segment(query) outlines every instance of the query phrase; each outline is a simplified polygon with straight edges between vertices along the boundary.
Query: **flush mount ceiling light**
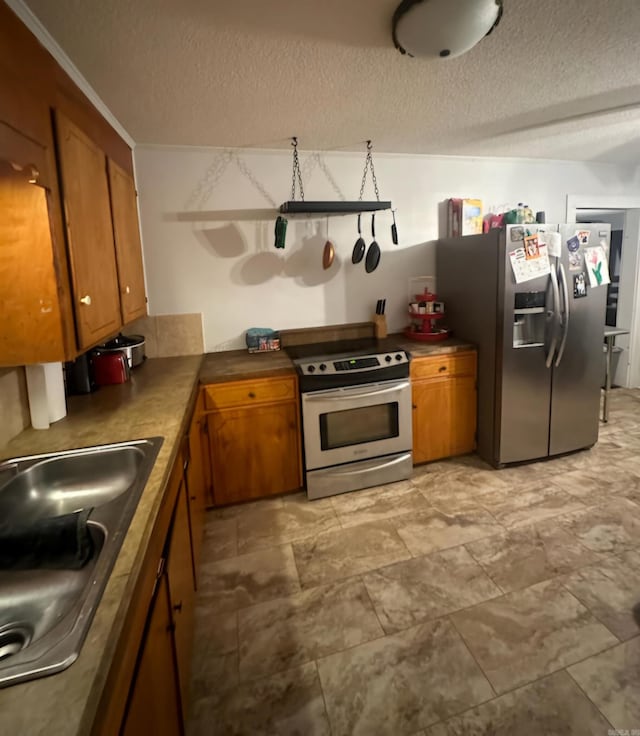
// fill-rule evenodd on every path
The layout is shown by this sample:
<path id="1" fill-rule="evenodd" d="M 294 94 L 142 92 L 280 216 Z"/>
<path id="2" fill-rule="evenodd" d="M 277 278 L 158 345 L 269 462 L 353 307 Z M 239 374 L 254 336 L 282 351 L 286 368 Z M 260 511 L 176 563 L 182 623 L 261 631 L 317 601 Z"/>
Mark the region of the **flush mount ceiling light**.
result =
<path id="1" fill-rule="evenodd" d="M 502 0 L 402 0 L 393 17 L 393 38 L 395 46 L 401 53 L 413 56 L 452 58 L 467 52 L 493 30 L 498 24 L 502 16 L 503 8 Z"/>

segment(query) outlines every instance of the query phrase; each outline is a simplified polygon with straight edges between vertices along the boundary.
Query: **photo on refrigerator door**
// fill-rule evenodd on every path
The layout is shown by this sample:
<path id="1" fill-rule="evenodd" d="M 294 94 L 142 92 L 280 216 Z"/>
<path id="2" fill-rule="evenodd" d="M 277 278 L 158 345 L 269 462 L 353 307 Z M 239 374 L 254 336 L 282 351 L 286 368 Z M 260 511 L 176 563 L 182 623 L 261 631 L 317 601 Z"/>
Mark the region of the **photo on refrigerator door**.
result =
<path id="1" fill-rule="evenodd" d="M 538 237 L 536 234 L 531 235 L 527 235 L 524 239 L 525 245 L 525 253 L 528 260 L 540 257 L 540 251 Z"/>
<path id="2" fill-rule="evenodd" d="M 585 274 L 581 272 L 582 273 L 575 274 L 573 278 L 573 295 L 575 299 L 586 297 L 587 293 Z"/>

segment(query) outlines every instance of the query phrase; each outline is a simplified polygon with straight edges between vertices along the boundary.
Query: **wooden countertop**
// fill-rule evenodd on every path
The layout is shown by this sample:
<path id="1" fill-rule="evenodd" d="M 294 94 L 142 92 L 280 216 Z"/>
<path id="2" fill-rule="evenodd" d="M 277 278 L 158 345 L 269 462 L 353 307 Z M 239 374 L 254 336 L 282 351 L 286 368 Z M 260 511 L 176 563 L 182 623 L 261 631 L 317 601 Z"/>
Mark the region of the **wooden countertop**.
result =
<path id="1" fill-rule="evenodd" d="M 25 430 L 2 451 L 5 458 L 163 435 L 164 441 L 140 500 L 101 600 L 77 660 L 64 671 L 51 676 L 0 689 L 1 733 L 31 736 L 76 736 L 87 734 L 91 728 L 130 600 L 166 486 L 195 398 L 202 355 L 178 358 L 150 359 L 132 372 L 130 381 L 121 385 L 103 387 L 93 394 L 69 398 L 68 415 L 47 430 Z"/>

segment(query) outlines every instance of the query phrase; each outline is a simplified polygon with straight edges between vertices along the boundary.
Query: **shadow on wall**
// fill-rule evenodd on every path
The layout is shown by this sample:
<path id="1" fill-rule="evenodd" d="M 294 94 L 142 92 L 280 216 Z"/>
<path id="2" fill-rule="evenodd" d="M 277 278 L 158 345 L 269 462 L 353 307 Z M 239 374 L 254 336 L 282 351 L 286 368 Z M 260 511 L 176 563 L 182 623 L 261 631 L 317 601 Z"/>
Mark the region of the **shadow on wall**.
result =
<path id="1" fill-rule="evenodd" d="M 249 254 L 250 244 L 237 224 L 229 222 L 218 227 L 197 228 L 194 223 L 216 218 L 205 217 L 208 213 L 178 213 L 192 215 L 188 219 L 173 215 L 164 219 L 174 221 L 178 220 L 191 221 L 194 225 L 192 232 L 205 249 L 216 257 L 227 259 L 238 259 L 231 269 L 231 281 L 237 285 L 257 285 L 265 283 L 279 276 L 293 279 L 302 286 L 317 286 L 328 283 L 338 272 L 341 260 L 336 254 L 332 268 L 324 270 L 322 264 L 322 253 L 327 239 L 326 226 L 323 221 L 301 223 L 302 235 L 291 233 L 289 241 L 295 240 L 296 244 L 279 251 L 274 248 L 273 218 L 271 211 L 269 221 L 251 218 L 244 221 L 252 221 L 255 226 L 254 240 L 256 252 Z"/>
<path id="2" fill-rule="evenodd" d="M 244 258 L 234 265 L 231 272 L 232 282 L 237 285 L 256 285 L 264 283 L 278 276 L 292 279 L 297 283 L 304 286 L 318 286 L 329 283 L 337 274 L 340 266 L 340 258 L 336 256 L 331 269 L 323 269 L 322 254 L 327 238 L 319 232 L 310 236 L 303 238 L 302 242 L 291 248 L 278 251 L 274 249 L 272 243 L 264 250 Z"/>
<path id="3" fill-rule="evenodd" d="M 233 260 L 230 272 L 231 283 L 238 286 L 256 286 L 267 283 L 278 277 L 290 279 L 300 286 L 310 287 L 325 286 L 339 277 L 346 282 L 347 290 L 335 306 L 339 309 L 341 304 L 354 313 L 354 318 L 362 319 L 362 298 L 368 298 L 369 292 L 389 290 L 389 281 L 394 282 L 394 293 L 402 293 L 406 290 L 409 277 L 433 272 L 431 252 L 435 253 L 435 247 L 429 249 L 425 242 L 411 246 L 394 246 L 384 237 L 379 237 L 381 252 L 380 264 L 374 272 L 366 274 L 364 258 L 358 265 L 351 262 L 352 241 L 345 241 L 343 229 L 337 242 L 331 234 L 340 229 L 325 219 L 289 219 L 286 248 L 274 249 L 274 214 L 272 210 L 226 210 L 171 213 L 165 216 L 165 221 L 190 223 L 195 238 L 212 257 Z M 328 238 L 334 242 L 336 251 L 332 267 L 323 269 L 323 251 Z M 446 202 L 441 202 L 440 226 L 446 228 Z M 246 232 L 251 222 L 254 228 L 254 233 Z M 226 218 L 231 216 L 238 220 L 229 222 Z M 210 226 L 210 222 L 220 222 L 217 226 Z"/>
<path id="4" fill-rule="evenodd" d="M 218 228 L 194 229 L 194 234 L 207 250 L 211 250 L 217 256 L 224 258 L 238 258 L 248 251 L 247 245 L 240 231 L 236 225 L 230 223 L 226 225 Z"/>

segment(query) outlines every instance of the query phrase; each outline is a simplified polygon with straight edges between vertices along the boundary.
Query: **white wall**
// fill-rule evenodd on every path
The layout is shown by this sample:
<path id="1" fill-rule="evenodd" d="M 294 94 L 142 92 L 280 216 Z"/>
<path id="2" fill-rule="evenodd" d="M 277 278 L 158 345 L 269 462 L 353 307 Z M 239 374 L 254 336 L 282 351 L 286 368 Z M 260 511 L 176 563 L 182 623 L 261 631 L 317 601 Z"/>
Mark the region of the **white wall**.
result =
<path id="1" fill-rule="evenodd" d="M 567 194 L 579 191 L 600 194 L 640 192 L 635 170 L 606 164 L 373 154 L 381 199 L 393 200 L 401 244 L 394 246 L 390 238 L 391 212 L 382 212 L 376 218 L 377 239 L 383 249 L 378 271 L 366 275 L 363 263 L 353 266 L 350 253 L 357 236 L 355 216 L 324 218 L 290 217 L 285 250 L 276 250 L 272 244 L 277 205 L 291 198 L 291 152 L 153 147 L 136 147 L 135 153 L 150 314 L 203 312 L 206 351 L 244 347 L 244 330 L 254 326 L 280 329 L 368 321 L 378 298 L 386 298 L 389 330 L 398 332 L 405 326 L 410 277 L 434 274 L 439 204 L 449 197 L 480 197 L 488 208 L 526 202 L 535 210 L 546 210 L 547 222 L 564 222 Z M 357 199 L 364 165 L 364 154 L 300 154 L 306 200 Z M 327 230 L 338 254 L 331 269 L 323 271 L 321 263 Z M 365 241 L 370 242 L 370 216 L 362 217 Z M 369 179 L 364 199 L 376 198 Z"/>

